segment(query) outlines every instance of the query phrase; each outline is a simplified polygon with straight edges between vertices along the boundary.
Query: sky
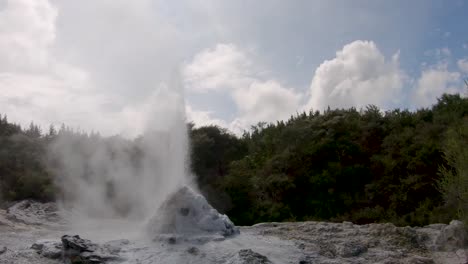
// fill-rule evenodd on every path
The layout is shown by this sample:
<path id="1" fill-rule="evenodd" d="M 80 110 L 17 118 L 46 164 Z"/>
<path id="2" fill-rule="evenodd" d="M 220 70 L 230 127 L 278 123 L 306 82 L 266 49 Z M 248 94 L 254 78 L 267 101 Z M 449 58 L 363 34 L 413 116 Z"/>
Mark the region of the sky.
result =
<path id="1" fill-rule="evenodd" d="M 442 93 L 467 93 L 463 80 L 468 77 L 468 15 L 468 0 L 402 0 L 388 1 L 380 0 L 252 1 L 186 0 L 174 1 L 152 0 L 0 0 L 0 114 L 6 114 L 9 120 L 27 126 L 32 120 L 46 130 L 50 124 L 57 126 L 63 123 L 71 127 L 86 131 L 98 131 L 105 136 L 117 134 L 132 137 L 142 133 L 152 105 L 158 104 L 157 95 L 161 89 L 183 89 L 187 119 L 199 126 L 215 124 L 238 134 L 259 122 L 274 122 L 303 111 L 354 107 L 361 109 L 372 103 L 384 110 L 403 108 L 413 110 L 433 105 Z"/>

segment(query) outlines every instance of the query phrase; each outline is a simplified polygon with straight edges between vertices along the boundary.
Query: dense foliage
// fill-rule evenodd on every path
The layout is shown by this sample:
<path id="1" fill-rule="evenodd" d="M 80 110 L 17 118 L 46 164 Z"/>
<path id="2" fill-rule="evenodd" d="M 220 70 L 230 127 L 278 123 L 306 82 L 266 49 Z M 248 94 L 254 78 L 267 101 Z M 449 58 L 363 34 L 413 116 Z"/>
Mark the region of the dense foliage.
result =
<path id="1" fill-rule="evenodd" d="M 215 200 L 226 199 L 220 204 L 229 204 L 225 211 L 237 224 L 251 224 L 264 221 L 307 220 L 349 220 L 359 223 L 389 221 L 402 225 L 410 224 L 419 225 L 441 221 L 445 222 L 457 217 L 456 211 L 445 203 L 437 184 L 441 177 L 439 170 L 440 165 L 453 170 L 444 158 L 443 152 L 447 132 L 461 124 L 468 122 L 468 99 L 455 95 L 444 95 L 432 109 L 421 109 L 417 111 L 395 110 L 384 112 L 372 105 L 363 110 L 349 109 L 328 110 L 323 113 L 316 112 L 304 113 L 292 117 L 287 121 L 274 124 L 260 124 L 252 128 L 251 132 L 225 146 L 218 146 L 217 155 L 196 150 L 206 150 L 212 147 L 209 142 L 218 142 L 220 137 L 227 139 L 233 137 L 221 129 L 213 136 L 214 127 L 210 128 L 210 134 L 202 132 L 207 128 L 196 129 L 192 133 L 198 136 L 192 138 L 193 145 L 197 146 L 192 153 L 195 172 L 203 179 L 211 179 L 201 183 L 203 189 L 217 190 Z M 230 159 L 228 154 L 234 149 L 243 152 L 240 159 Z M 221 172 L 209 169 L 216 168 L 217 164 L 223 164 Z M 204 164 L 199 161 L 214 160 L 216 164 Z M 466 149 L 466 143 L 460 142 L 460 148 Z M 465 156 L 460 163 L 468 164 Z M 229 164 L 227 172 L 224 164 Z"/>
<path id="2" fill-rule="evenodd" d="M 260 123 L 240 138 L 226 130 L 215 126 L 196 127 L 188 125 L 191 142 L 191 166 L 200 189 L 212 204 L 221 211 L 228 214 L 236 224 L 244 225 L 268 221 L 330 220 L 335 221 L 349 220 L 358 223 L 389 221 L 401 225 L 421 225 L 433 222 L 445 222 L 460 216 L 460 209 L 453 197 L 447 195 L 449 176 L 464 169 L 462 177 L 465 182 L 467 157 L 456 153 L 466 153 L 466 127 L 468 123 L 468 99 L 457 95 L 443 95 L 432 108 L 412 111 L 398 109 L 384 112 L 375 106 L 369 106 L 365 109 L 340 109 L 298 114 L 285 121 L 279 121 L 275 124 Z M 58 134 L 64 133 L 64 128 L 57 132 L 52 127 L 48 133 L 42 133 L 38 127 L 32 124 L 27 130 L 10 123 L 3 117 L 0 122 L 0 195 L 7 200 L 17 200 L 27 198 L 50 200 L 57 192 L 53 186 L 53 170 L 45 164 L 46 148 Z M 464 127 L 465 134 L 456 134 L 460 127 Z M 100 136 L 92 135 L 92 140 L 99 140 Z M 84 139 L 88 137 L 82 133 L 76 134 Z"/>
<path id="3" fill-rule="evenodd" d="M 51 137 L 55 135 L 55 131 L 52 128 L 48 135 L 42 135 L 38 126 L 31 124 L 26 130 L 17 125 L 9 123 L 6 116 L 0 117 L 0 198 L 7 200 L 18 200 L 30 198 L 45 201 L 53 199 L 55 191 L 52 178 L 45 167 L 46 146 Z"/>
<path id="4" fill-rule="evenodd" d="M 438 186 L 445 201 L 447 206 L 457 213 L 457 218 L 462 220 L 468 225 L 468 141 L 468 121 L 461 124 L 449 129 L 447 133 L 447 137 L 444 148 L 444 156 L 448 166 L 440 166 L 440 172 L 441 176 L 438 182 Z"/>

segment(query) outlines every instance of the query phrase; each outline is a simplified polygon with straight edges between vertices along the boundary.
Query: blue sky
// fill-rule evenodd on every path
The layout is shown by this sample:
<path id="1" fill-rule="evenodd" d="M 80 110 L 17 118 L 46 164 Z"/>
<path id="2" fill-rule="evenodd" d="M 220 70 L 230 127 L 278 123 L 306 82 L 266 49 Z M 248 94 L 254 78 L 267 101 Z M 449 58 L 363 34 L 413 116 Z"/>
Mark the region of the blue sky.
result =
<path id="1" fill-rule="evenodd" d="M 237 133 L 260 121 L 273 121 L 286 118 L 297 111 L 330 107 L 362 107 L 373 103 L 384 109 L 399 107 L 413 109 L 431 106 L 442 93 L 464 92 L 463 78 L 468 75 L 468 19 L 466 13 L 468 1 L 456 0 L 373 1 L 369 0 L 345 1 L 246 1 L 185 0 L 181 1 L 143 0 L 130 1 L 118 0 L 83 1 L 61 0 L 0 0 L 0 113 L 8 114 L 11 120 L 25 124 L 33 120 L 44 126 L 64 123 L 86 130 L 98 130 L 105 134 L 136 135 L 144 130 L 148 108 L 157 103 L 158 98 L 154 96 L 161 87 L 174 86 L 174 77 L 185 92 L 187 118 L 199 125 L 217 124 Z"/>

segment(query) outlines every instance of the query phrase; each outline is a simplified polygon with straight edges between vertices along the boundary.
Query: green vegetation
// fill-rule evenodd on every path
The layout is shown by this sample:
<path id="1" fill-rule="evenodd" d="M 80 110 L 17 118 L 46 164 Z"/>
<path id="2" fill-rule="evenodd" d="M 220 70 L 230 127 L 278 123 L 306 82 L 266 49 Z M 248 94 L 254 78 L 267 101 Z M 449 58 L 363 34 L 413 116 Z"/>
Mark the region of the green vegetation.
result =
<path id="1" fill-rule="evenodd" d="M 464 122 L 458 126 L 450 129 L 447 133 L 446 143 L 444 149 L 444 157 L 447 162 L 447 166 L 441 166 L 439 170 L 441 175 L 438 185 L 447 207 L 451 209 L 451 211 L 457 213 L 457 218 L 462 220 L 466 223 L 468 223 L 468 144 L 468 120 L 464 120 Z"/>
<path id="2" fill-rule="evenodd" d="M 0 117 L 0 198 L 7 200 L 37 199 L 35 200 L 45 201 L 53 199 L 55 191 L 52 178 L 46 169 L 45 162 L 46 153 L 45 147 L 47 143 L 52 135 L 42 136 L 40 128 L 33 124 L 27 129 L 22 129 L 17 125 L 9 123 L 6 116 Z"/>
<path id="3" fill-rule="evenodd" d="M 395 110 L 383 112 L 373 105 L 362 110 L 350 109 L 327 110 L 323 113 L 316 112 L 304 113 L 292 117 L 287 121 L 274 124 L 260 124 L 252 128 L 251 132 L 219 149 L 223 153 L 227 153 L 232 149 L 238 149 L 242 154 L 240 159 L 232 159 L 217 153 L 217 164 L 230 164 L 222 173 L 209 169 L 215 166 L 199 163 L 213 158 L 198 150 L 207 150 L 212 141 L 214 126 L 209 134 L 204 134 L 202 127 L 191 132 L 199 137 L 192 137 L 193 144 L 197 146 L 192 153 L 194 166 L 199 177 L 213 179 L 206 182 L 200 182 L 202 189 L 212 190 L 208 198 L 211 202 L 213 198 L 217 204 L 230 205 L 224 210 L 236 224 L 247 225 L 263 221 L 346 220 L 361 223 L 389 221 L 399 225 L 422 225 L 434 222 L 447 222 L 457 217 L 458 208 L 454 208 L 451 202 L 446 203 L 439 187 L 443 177 L 439 172 L 439 167 L 458 172 L 458 166 L 463 166 L 466 179 L 466 141 L 455 143 L 457 149 L 443 154 L 450 131 L 467 122 L 468 114 L 468 99 L 455 95 L 443 95 L 431 109 L 421 109 L 417 111 Z M 216 137 L 229 137 L 224 130 L 218 130 Z M 459 154 L 464 150 L 465 156 Z M 456 158 L 455 164 L 451 159 Z"/>
<path id="4" fill-rule="evenodd" d="M 236 137 L 224 129 L 214 126 L 198 127 L 188 126 L 191 143 L 192 168 L 200 189 L 214 207 L 227 214 L 238 226 L 270 221 L 296 221 L 311 220 L 352 221 L 356 223 L 383 222 L 392 222 L 398 225 L 422 225 L 435 222 L 447 222 L 455 218 L 466 219 L 468 212 L 468 152 L 468 99 L 457 95 L 443 95 L 432 108 L 412 111 L 398 109 L 384 112 L 375 106 L 369 106 L 365 109 L 340 109 L 297 114 L 286 121 L 280 121 L 275 124 L 260 123 L 241 137 Z M 56 132 L 52 128 L 45 136 L 33 123 L 27 130 L 11 123 L 3 116 L 0 123 L 0 192 L 5 200 L 16 200 L 28 198 L 43 200 L 53 199 L 57 192 L 53 186 L 53 170 L 48 170 L 44 159 L 47 145 L 66 129 Z M 88 136 L 76 133 L 81 139 L 109 141 L 96 135 Z"/>

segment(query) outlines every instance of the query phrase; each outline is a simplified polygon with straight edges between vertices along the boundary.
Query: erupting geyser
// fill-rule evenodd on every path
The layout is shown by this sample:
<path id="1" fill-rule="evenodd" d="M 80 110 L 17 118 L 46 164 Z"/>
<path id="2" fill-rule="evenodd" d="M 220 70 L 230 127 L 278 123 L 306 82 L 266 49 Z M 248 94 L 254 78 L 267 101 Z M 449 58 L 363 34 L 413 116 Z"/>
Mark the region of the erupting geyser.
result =
<path id="1" fill-rule="evenodd" d="M 225 215 L 220 214 L 208 204 L 204 198 L 186 186 L 191 186 L 188 156 L 188 140 L 183 93 L 181 88 L 177 86 L 172 87 L 162 86 L 151 97 L 148 104 L 142 107 L 145 118 L 144 133 L 138 138 L 130 140 L 114 137 L 106 139 L 72 133 L 62 132 L 49 151 L 59 171 L 58 183 L 62 191 L 64 208 L 68 209 L 71 224 L 79 223 L 84 230 L 89 230 L 92 222 L 99 223 L 97 229 L 101 229 L 104 224 L 118 219 L 123 220 L 131 230 L 150 223 L 151 232 L 218 232 L 224 236 L 237 232 L 234 226 Z M 118 227 L 120 233 L 123 228 Z"/>

